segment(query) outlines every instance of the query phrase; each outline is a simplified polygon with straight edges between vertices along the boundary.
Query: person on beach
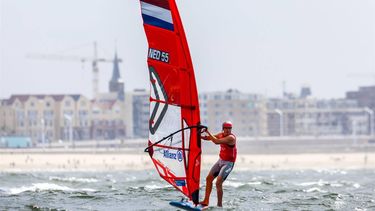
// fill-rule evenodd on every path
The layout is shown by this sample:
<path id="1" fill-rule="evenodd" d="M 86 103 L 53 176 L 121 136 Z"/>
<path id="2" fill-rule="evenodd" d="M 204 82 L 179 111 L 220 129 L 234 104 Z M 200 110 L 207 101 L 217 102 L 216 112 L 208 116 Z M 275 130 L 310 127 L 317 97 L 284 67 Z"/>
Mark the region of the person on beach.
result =
<path id="1" fill-rule="evenodd" d="M 206 179 L 206 187 L 204 200 L 199 203 L 204 207 L 208 205 L 210 196 L 212 189 L 213 180 L 217 177 L 216 182 L 217 195 L 218 199 L 217 204 L 218 207 L 222 207 L 223 190 L 222 185 L 225 180 L 228 176 L 232 170 L 236 159 L 237 154 L 236 141 L 236 136 L 232 132 L 232 123 L 229 121 L 227 121 L 222 124 L 222 132 L 215 135 L 212 135 L 206 128 L 205 132 L 209 135 L 200 137 L 205 140 L 211 141 L 216 144 L 220 144 L 221 149 L 219 155 L 219 159 L 214 165 L 211 169 Z"/>

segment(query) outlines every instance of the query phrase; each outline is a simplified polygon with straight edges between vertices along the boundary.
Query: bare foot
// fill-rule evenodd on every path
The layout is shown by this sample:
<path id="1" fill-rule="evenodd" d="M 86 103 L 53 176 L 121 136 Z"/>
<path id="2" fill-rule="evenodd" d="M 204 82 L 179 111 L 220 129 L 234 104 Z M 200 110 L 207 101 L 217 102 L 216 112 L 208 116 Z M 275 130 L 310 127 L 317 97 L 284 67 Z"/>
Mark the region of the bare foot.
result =
<path id="1" fill-rule="evenodd" d="M 199 204 L 203 206 L 208 206 L 209 204 L 209 202 L 203 201 L 202 200 Z"/>

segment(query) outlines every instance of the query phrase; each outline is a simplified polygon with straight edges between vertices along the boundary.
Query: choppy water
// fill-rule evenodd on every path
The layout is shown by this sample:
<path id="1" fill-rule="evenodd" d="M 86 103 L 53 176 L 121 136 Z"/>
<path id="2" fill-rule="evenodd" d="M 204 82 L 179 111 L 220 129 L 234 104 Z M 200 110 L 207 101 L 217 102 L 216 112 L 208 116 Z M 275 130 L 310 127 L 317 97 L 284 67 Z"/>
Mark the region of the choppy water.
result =
<path id="1" fill-rule="evenodd" d="M 119 171 L 117 172 L 45 172 L 23 173 L 0 173 L 0 210 L 173 210 L 174 208 L 168 205 L 169 201 L 181 198 L 180 194 L 160 179 L 155 171 Z M 340 171 L 327 170 L 317 171 L 310 170 L 306 171 L 237 171 L 235 169 L 224 184 L 224 209 L 235 210 L 375 210 L 375 170 L 362 170 Z M 211 203 L 216 204 L 215 188 L 211 197 Z M 204 170 L 202 177 L 208 172 Z M 209 210 L 218 209 L 214 207 Z"/>

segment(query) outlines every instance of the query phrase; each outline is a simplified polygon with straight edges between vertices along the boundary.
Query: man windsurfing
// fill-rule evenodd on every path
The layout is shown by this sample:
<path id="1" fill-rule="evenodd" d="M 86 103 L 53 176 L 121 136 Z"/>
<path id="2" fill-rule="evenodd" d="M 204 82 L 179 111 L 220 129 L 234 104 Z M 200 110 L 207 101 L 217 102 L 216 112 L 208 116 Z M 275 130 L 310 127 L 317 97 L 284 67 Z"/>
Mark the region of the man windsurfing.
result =
<path id="1" fill-rule="evenodd" d="M 222 132 L 215 135 L 213 135 L 207 130 L 204 131 L 209 135 L 207 136 L 202 136 L 202 139 L 211 141 L 216 144 L 220 144 L 221 150 L 220 149 L 219 159 L 214 165 L 211 169 L 206 179 L 206 187 L 205 196 L 204 200 L 199 203 L 203 206 L 208 206 L 210 196 L 212 189 L 213 180 L 217 177 L 216 182 L 217 195 L 218 199 L 217 204 L 218 207 L 222 207 L 223 190 L 222 185 L 232 170 L 236 159 L 237 154 L 236 141 L 236 136 L 232 132 L 232 123 L 229 121 L 227 121 L 222 124 Z"/>

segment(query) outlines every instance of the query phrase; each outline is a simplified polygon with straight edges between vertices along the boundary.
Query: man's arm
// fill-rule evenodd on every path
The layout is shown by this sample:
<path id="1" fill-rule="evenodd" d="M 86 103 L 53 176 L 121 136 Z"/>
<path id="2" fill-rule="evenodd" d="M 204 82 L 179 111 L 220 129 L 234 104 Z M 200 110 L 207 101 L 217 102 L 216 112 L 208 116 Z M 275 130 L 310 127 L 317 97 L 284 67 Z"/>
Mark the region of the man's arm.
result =
<path id="1" fill-rule="evenodd" d="M 209 136 L 207 137 L 210 139 L 204 139 L 206 140 L 210 140 L 216 144 L 223 144 L 234 145 L 235 143 L 235 139 L 233 135 L 231 135 L 221 138 L 217 138 L 217 135 L 212 135 L 207 129 L 206 133 L 207 132 Z"/>
<path id="2" fill-rule="evenodd" d="M 201 139 L 207 140 L 211 140 L 211 137 L 209 136 L 201 136 Z M 220 133 L 213 135 L 215 138 L 218 138 L 220 134 Z"/>

